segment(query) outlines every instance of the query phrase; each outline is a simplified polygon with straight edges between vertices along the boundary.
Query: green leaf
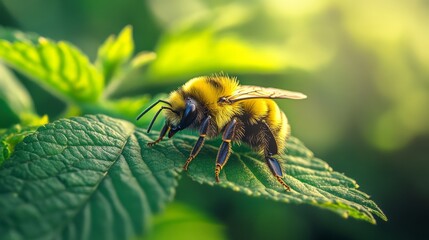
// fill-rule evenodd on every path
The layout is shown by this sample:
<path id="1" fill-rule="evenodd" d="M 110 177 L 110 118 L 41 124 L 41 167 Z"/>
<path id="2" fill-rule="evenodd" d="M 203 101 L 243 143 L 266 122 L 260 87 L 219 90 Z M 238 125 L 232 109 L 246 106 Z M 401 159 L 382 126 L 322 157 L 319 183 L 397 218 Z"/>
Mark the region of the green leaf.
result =
<path id="1" fill-rule="evenodd" d="M 156 138 L 158 133 L 147 135 L 144 129 L 137 129 L 130 123 L 100 115 L 58 120 L 39 128 L 37 132 L 29 136 L 16 146 L 14 154 L 0 167 L 0 239 L 15 238 L 26 238 L 104 239 L 109 238 L 124 239 L 144 233 L 149 219 L 165 205 L 173 197 L 178 175 L 184 162 L 197 138 L 184 134 L 179 134 L 169 141 L 164 141 L 152 148 L 147 147 L 146 143 Z M 285 181 L 291 186 L 292 192 L 286 192 L 274 179 L 263 161 L 246 146 L 233 147 L 235 151 L 221 174 L 221 183 L 217 185 L 214 179 L 214 160 L 217 153 L 218 140 L 208 141 L 198 157 L 191 164 L 188 172 L 190 177 L 198 182 L 225 187 L 257 197 L 292 203 L 313 205 L 334 211 L 345 217 L 349 216 L 375 223 L 374 214 L 386 221 L 385 216 L 373 201 L 364 193 L 358 190 L 355 181 L 331 169 L 328 164 L 317 158 L 296 138 L 290 137 L 282 165 L 285 170 Z"/>
<path id="2" fill-rule="evenodd" d="M 49 122 L 47 116 L 40 117 L 33 115 L 27 114 L 21 115 L 23 119 L 22 124 L 17 124 L 8 129 L 3 129 L 0 133 L 0 165 L 7 159 L 8 159 L 13 152 L 16 145 L 22 141 L 25 137 L 35 132 L 39 126 L 43 125 Z"/>
<path id="3" fill-rule="evenodd" d="M 4 107 L 0 107 L 0 116 L 8 116 L 13 119 L 1 118 L 0 123 L 2 125 L 7 125 L 15 123 L 19 120 L 20 114 L 29 113 L 34 113 L 34 108 L 32 100 L 29 94 L 22 84 L 16 79 L 12 72 L 9 71 L 4 65 L 0 63 L 0 106 L 4 105 Z"/>
<path id="4" fill-rule="evenodd" d="M 158 58 L 148 67 L 148 75 L 151 80 L 158 81 L 161 79 L 165 81 L 181 77 L 188 76 L 189 72 L 197 72 L 202 73 L 222 71 L 231 72 L 273 73 L 283 71 L 286 66 L 286 60 L 284 54 L 275 47 L 255 44 L 246 41 L 233 34 L 219 34 L 209 29 L 208 30 L 197 32 L 186 32 L 173 34 L 165 36 L 161 41 L 156 51 Z"/>
<path id="5" fill-rule="evenodd" d="M 368 195 L 358 190 L 358 184 L 352 179 L 347 177 L 343 174 L 333 171 L 327 163 L 315 157 L 312 152 L 308 149 L 296 137 L 290 137 L 286 150 L 283 156 L 279 158 L 285 175 L 284 180 L 291 188 L 290 192 L 285 191 L 282 186 L 278 183 L 260 156 L 244 145 L 233 147 L 233 152 L 227 164 L 222 171 L 220 177 L 220 185 L 215 182 L 214 175 L 215 159 L 219 145 L 205 144 L 203 149 L 189 167 L 189 176 L 195 181 L 212 185 L 217 185 L 253 196 L 266 198 L 287 203 L 308 204 L 334 211 L 344 217 L 351 217 L 375 224 L 374 214 L 382 219 L 388 220 L 380 208 L 370 199 Z M 196 137 L 181 136 L 186 143 L 176 143 L 177 149 L 183 149 L 184 154 L 190 151 L 189 145 L 196 143 Z"/>
<path id="6" fill-rule="evenodd" d="M 152 52 L 141 52 L 131 59 L 134 51 L 134 44 L 131 26 L 126 26 L 118 36 L 112 35 L 99 47 L 96 63 L 97 66 L 103 74 L 107 86 L 103 94 L 105 98 L 107 98 L 112 95 L 116 94 L 120 95 L 127 86 L 130 81 L 140 81 L 142 73 L 140 72 L 143 66 L 152 61 L 156 58 L 156 54 Z"/>
<path id="7" fill-rule="evenodd" d="M 144 51 L 139 53 L 131 60 L 131 66 L 133 69 L 137 69 L 142 67 L 146 65 L 152 61 L 156 59 L 156 54 L 153 52 L 148 52 Z"/>
<path id="8" fill-rule="evenodd" d="M 195 209 L 187 205 L 176 203 L 174 203 L 167 206 L 165 212 L 154 217 L 153 227 L 147 236 L 138 239 L 147 240 L 158 240 L 171 239 L 173 235 L 175 240 L 191 240 L 195 239 L 214 240 L 227 239 L 224 231 L 225 227 L 216 222 Z"/>
<path id="9" fill-rule="evenodd" d="M 206 14 L 188 14 L 181 15 L 181 11 L 171 15 L 165 11 L 157 13 L 169 23 L 168 30 L 160 39 L 155 51 L 158 57 L 148 68 L 148 79 L 153 82 L 170 81 L 180 78 L 189 77 L 189 73 L 208 73 L 221 71 L 239 73 L 278 73 L 283 71 L 287 68 L 288 55 L 277 41 L 266 44 L 267 38 L 259 39 L 257 34 L 245 34 L 243 30 L 245 24 L 252 20 L 254 13 L 254 6 L 247 4 L 235 2 L 210 9 Z M 180 3 L 168 2 L 174 7 L 181 9 Z M 165 2 L 150 3 L 161 8 Z"/>
<path id="10" fill-rule="evenodd" d="M 140 52 L 124 67 L 123 74 L 109 84 L 104 93 L 104 96 L 108 96 L 115 95 L 121 96 L 125 95 L 130 92 L 135 92 L 136 88 L 146 81 L 146 79 L 142 80 L 142 75 L 143 77 L 147 70 L 147 65 L 156 59 L 156 54 L 152 52 Z"/>
<path id="11" fill-rule="evenodd" d="M 26 42 L 35 44 L 37 43 L 40 36 L 34 33 L 25 33 L 21 31 L 15 29 L 7 28 L 0 26 L 0 39 L 6 40 L 12 42 L 18 41 L 22 42 Z"/>
<path id="12" fill-rule="evenodd" d="M 165 144 L 169 145 L 169 151 L 161 151 L 147 148 L 145 143 L 150 140 L 140 129 L 136 129 L 131 123 L 102 116 L 89 116 L 58 120 L 39 128 L 36 133 L 27 137 L 16 146 L 14 154 L 0 167 L 0 239 L 51 239 L 55 238 L 72 239 L 126 239 L 143 233 L 152 215 L 162 209 L 166 202 L 172 199 L 177 181 L 179 167 L 175 167 L 173 160 L 180 154 L 171 141 Z"/>
<path id="13" fill-rule="evenodd" d="M 100 47 L 98 51 L 98 55 L 97 59 L 96 64 L 101 70 L 104 75 L 105 80 L 107 85 L 116 75 L 120 74 L 124 64 L 129 60 L 133 53 L 134 49 L 134 43 L 132 37 L 132 27 L 127 25 L 121 32 L 118 36 L 111 35 Z"/>
<path id="14" fill-rule="evenodd" d="M 104 81 L 102 76 L 93 65 L 89 62 L 88 58 L 72 45 L 63 41 L 57 42 L 44 38 L 40 37 L 37 43 L 25 40 L 16 39 L 16 41 L 11 41 L 0 39 L 0 59 L 17 70 L 27 75 L 49 91 L 68 102 L 95 102 L 101 95 L 104 85 Z"/>

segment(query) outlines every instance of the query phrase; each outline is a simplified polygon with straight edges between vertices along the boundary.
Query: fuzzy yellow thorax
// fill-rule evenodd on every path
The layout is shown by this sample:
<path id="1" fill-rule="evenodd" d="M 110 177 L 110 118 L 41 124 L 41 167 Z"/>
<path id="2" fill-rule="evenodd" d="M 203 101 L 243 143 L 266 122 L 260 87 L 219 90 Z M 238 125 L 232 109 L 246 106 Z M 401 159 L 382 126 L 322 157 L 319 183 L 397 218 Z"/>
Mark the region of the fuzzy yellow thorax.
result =
<path id="1" fill-rule="evenodd" d="M 183 111 L 185 104 L 185 97 L 190 97 L 194 99 L 199 103 L 203 105 L 207 108 L 208 112 L 214 120 L 218 128 L 221 129 L 228 123 L 235 114 L 239 113 L 240 108 L 237 108 L 237 104 L 222 104 L 218 103 L 219 98 L 232 95 L 239 85 L 237 79 L 224 76 L 212 76 L 210 77 L 205 76 L 201 77 L 197 77 L 190 80 L 177 90 L 170 93 L 168 100 L 172 105 L 172 108 L 179 111 Z M 166 116 L 173 124 L 177 124 L 180 120 L 180 117 L 176 116 L 170 112 L 166 112 Z"/>

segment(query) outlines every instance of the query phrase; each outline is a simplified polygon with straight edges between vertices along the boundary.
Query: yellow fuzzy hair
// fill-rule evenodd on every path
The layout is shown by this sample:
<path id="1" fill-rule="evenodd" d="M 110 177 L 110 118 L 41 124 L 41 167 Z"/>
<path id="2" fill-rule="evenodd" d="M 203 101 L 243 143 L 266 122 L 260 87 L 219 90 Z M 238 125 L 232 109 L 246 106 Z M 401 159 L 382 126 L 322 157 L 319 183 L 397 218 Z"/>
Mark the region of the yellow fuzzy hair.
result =
<path id="1" fill-rule="evenodd" d="M 218 129 L 222 129 L 231 119 L 236 114 L 240 112 L 241 108 L 237 108 L 238 104 L 217 104 L 220 97 L 232 95 L 239 85 L 237 79 L 224 76 L 204 76 L 200 77 L 197 77 L 190 80 L 186 83 L 178 90 L 171 93 L 170 94 L 167 101 L 172 104 L 172 108 L 182 112 L 185 106 L 185 101 L 182 95 L 188 96 L 207 107 L 212 117 L 216 122 Z M 166 117 L 174 124 L 178 124 L 180 120 L 180 117 L 166 110 Z"/>

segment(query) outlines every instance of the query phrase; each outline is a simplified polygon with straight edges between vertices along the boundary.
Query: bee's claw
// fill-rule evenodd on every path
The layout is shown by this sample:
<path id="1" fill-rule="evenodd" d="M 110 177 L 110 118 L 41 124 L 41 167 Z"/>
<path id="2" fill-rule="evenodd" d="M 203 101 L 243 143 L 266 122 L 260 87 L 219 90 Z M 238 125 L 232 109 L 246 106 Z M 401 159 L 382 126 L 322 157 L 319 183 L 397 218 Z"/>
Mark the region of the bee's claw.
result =
<path id="1" fill-rule="evenodd" d="M 218 184 L 220 181 L 219 176 L 221 169 L 222 168 L 220 164 L 217 164 L 215 170 L 215 179 Z"/>
<path id="2" fill-rule="evenodd" d="M 193 159 L 193 157 L 189 157 L 186 161 L 183 167 L 183 170 L 187 171 L 188 169 L 188 167 L 190 163 Z"/>
<path id="3" fill-rule="evenodd" d="M 277 181 L 287 190 L 285 191 L 289 191 L 291 190 L 290 188 L 283 180 L 280 176 L 276 176 Z"/>

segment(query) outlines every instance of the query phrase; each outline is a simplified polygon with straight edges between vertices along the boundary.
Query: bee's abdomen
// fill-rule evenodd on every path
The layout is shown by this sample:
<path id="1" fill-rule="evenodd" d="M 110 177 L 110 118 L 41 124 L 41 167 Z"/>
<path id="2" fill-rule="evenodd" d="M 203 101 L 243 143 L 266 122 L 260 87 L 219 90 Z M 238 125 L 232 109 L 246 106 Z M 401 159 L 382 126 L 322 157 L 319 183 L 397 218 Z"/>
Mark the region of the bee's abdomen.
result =
<path id="1" fill-rule="evenodd" d="M 284 113 L 279 108 L 277 104 L 273 100 L 265 99 L 256 99 L 243 102 L 242 106 L 243 110 L 243 114 L 239 117 L 243 125 L 243 136 L 241 140 L 262 153 L 268 151 L 274 154 L 281 153 L 284 149 L 286 140 L 290 131 L 288 121 Z M 272 149 L 276 149 L 275 153 Z"/>

